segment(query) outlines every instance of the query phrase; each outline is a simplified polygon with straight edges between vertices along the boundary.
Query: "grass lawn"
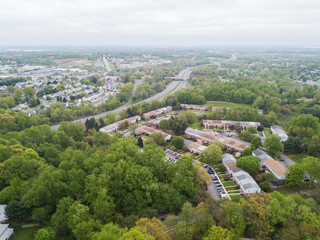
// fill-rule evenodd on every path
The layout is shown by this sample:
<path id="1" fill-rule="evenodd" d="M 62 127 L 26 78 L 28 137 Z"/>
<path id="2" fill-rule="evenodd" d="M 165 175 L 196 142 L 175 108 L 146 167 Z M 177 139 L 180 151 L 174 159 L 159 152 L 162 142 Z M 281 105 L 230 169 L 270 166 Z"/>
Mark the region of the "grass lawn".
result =
<path id="1" fill-rule="evenodd" d="M 268 128 L 264 128 L 264 133 L 266 137 L 270 136 L 271 134 L 270 133 L 270 129 Z"/>
<path id="2" fill-rule="evenodd" d="M 222 181 L 222 182 L 225 187 L 230 186 L 234 186 L 237 185 L 233 182 L 228 182 Z"/>
<path id="3" fill-rule="evenodd" d="M 273 191 L 277 191 L 283 194 L 284 195 L 292 195 L 297 194 L 301 191 L 308 190 L 310 186 L 310 182 L 303 182 L 301 186 L 300 187 L 292 188 L 284 186 L 273 189 Z"/>
<path id="4" fill-rule="evenodd" d="M 238 190 L 240 188 L 236 187 L 229 187 L 231 186 L 227 187 L 229 186 L 225 187 L 225 188 L 227 191 L 234 190 Z"/>
<path id="5" fill-rule="evenodd" d="M 200 123 L 195 123 L 191 125 L 191 128 L 199 130 L 202 130 L 202 127 L 198 124 Z"/>
<path id="6" fill-rule="evenodd" d="M 15 236 L 14 240 L 32 240 L 34 239 L 36 235 L 38 230 L 45 227 L 45 226 L 32 227 L 28 228 L 23 228 L 20 226 L 16 226 L 18 227 L 13 227 L 14 229 Z M 76 239 L 72 236 L 58 236 L 54 239 L 59 240 L 74 240 Z"/>
<path id="7" fill-rule="evenodd" d="M 303 160 L 302 159 L 308 156 L 307 154 L 284 154 L 287 156 L 291 159 L 297 163 L 299 163 Z"/>
<path id="8" fill-rule="evenodd" d="M 42 228 L 41 226 L 28 228 L 23 228 L 20 226 L 16 226 L 18 227 L 14 227 L 15 238 L 13 239 L 18 240 L 32 240 L 34 239 L 37 232 L 40 228 Z"/>
<path id="9" fill-rule="evenodd" d="M 206 105 L 208 106 L 219 107 L 224 107 L 228 108 L 226 107 L 235 108 L 248 108 L 252 109 L 252 106 L 251 105 L 235 103 L 230 102 L 216 101 L 207 101 Z"/>

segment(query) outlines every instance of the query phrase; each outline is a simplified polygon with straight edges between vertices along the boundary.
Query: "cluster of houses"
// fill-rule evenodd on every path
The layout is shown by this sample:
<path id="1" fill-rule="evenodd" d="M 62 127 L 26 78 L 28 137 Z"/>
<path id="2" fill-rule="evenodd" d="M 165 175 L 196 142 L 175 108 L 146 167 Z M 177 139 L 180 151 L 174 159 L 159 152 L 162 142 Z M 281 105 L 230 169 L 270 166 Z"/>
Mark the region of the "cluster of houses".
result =
<path id="1" fill-rule="evenodd" d="M 237 166 L 236 159 L 230 154 L 223 154 L 222 157 L 222 162 L 226 168 L 227 171 L 229 175 L 233 177 L 233 179 L 240 187 L 242 194 L 260 193 L 261 189 L 254 179 L 252 178 L 250 174 Z"/>
<path id="2" fill-rule="evenodd" d="M 210 144 L 215 141 L 217 141 L 222 142 L 227 150 L 234 152 L 238 152 L 242 153 L 242 152 L 246 147 L 250 147 L 250 143 L 245 142 L 234 138 L 229 138 L 219 135 L 219 133 L 211 131 L 202 131 L 190 128 L 186 128 L 185 133 L 186 137 L 190 139 L 199 140 L 203 143 Z"/>
<path id="3" fill-rule="evenodd" d="M 146 119 L 154 118 L 159 115 L 168 113 L 172 111 L 174 109 L 171 106 L 167 106 L 165 107 L 151 111 L 143 114 L 143 119 L 148 120 Z"/>
<path id="4" fill-rule="evenodd" d="M 122 124 L 126 122 L 128 122 L 129 125 L 134 124 L 140 121 L 141 121 L 141 117 L 137 115 L 138 116 L 136 116 L 129 118 L 118 121 L 115 123 L 111 124 L 99 129 L 99 131 L 111 134 L 113 132 L 117 132 Z"/>
<path id="5" fill-rule="evenodd" d="M 172 137 L 172 135 L 166 133 L 160 130 L 150 127 L 149 127 L 145 125 L 142 125 L 138 127 L 135 132 L 139 135 L 143 134 L 152 135 L 154 133 L 158 132 L 163 134 L 165 141 L 170 141 Z"/>
<path id="6" fill-rule="evenodd" d="M 0 205 L 0 240 L 7 240 L 14 234 L 14 230 L 13 228 L 9 228 L 9 224 L 4 224 L 7 220 L 7 218 L 5 214 L 5 208 L 8 206 L 6 205 Z"/>
<path id="7" fill-rule="evenodd" d="M 211 128 L 209 127 L 218 128 L 224 128 L 224 130 L 229 130 L 230 127 L 233 126 L 235 127 L 238 126 L 242 127 L 243 130 L 247 129 L 248 127 L 252 126 L 256 128 L 261 125 L 260 122 L 239 121 L 234 121 L 220 120 L 203 120 L 203 122 L 202 122 L 205 128 Z"/>
<path id="8" fill-rule="evenodd" d="M 273 173 L 276 179 L 279 183 L 283 183 L 286 177 L 287 170 L 285 166 L 281 163 L 280 162 L 275 160 L 265 152 L 259 149 L 252 151 L 252 155 L 258 157 L 260 160 L 262 165 L 267 167 L 266 168 L 272 173 Z"/>

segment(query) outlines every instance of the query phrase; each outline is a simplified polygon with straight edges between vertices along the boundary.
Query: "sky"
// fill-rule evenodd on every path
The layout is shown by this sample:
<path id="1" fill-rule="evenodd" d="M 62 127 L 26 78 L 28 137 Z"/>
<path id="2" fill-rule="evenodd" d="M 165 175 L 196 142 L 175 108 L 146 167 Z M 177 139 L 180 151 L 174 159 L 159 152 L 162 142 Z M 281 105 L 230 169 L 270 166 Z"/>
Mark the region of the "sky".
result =
<path id="1" fill-rule="evenodd" d="M 0 46 L 156 46 L 160 47 L 173 46 L 186 47 L 211 46 L 320 46 L 320 0 L 165 0 L 0 0 Z"/>

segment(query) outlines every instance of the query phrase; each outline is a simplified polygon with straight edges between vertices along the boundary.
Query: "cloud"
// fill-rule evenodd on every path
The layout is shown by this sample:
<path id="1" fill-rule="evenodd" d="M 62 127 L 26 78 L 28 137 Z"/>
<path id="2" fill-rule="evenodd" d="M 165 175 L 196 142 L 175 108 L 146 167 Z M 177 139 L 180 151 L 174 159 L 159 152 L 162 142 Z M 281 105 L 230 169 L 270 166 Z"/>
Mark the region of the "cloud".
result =
<path id="1" fill-rule="evenodd" d="M 139 45 L 219 45 L 223 44 L 242 45 L 246 44 L 263 45 L 269 45 L 272 38 L 272 44 L 285 45 L 300 45 L 317 44 L 320 39 L 319 25 L 320 21 L 320 1 L 316 0 L 222 0 L 134 0 L 57 0 L 53 1 L 43 0 L 12 0 L 8 1 L 0 0 L 0 36 L 2 45 L 16 44 L 21 45 L 61 45 L 65 44 L 70 45 L 74 44 L 83 45 L 116 45 L 120 44 Z"/>

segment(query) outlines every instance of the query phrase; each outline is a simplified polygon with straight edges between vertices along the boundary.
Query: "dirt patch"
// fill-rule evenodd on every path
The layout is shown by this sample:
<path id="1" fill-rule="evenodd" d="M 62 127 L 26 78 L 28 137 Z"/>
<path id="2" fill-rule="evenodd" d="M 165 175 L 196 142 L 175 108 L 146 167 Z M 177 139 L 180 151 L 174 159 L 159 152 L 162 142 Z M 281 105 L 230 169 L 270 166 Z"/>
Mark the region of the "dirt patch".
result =
<path id="1" fill-rule="evenodd" d="M 26 228 L 37 227 L 41 225 L 39 224 L 24 224 L 26 225 L 22 225 L 21 228 Z"/>

